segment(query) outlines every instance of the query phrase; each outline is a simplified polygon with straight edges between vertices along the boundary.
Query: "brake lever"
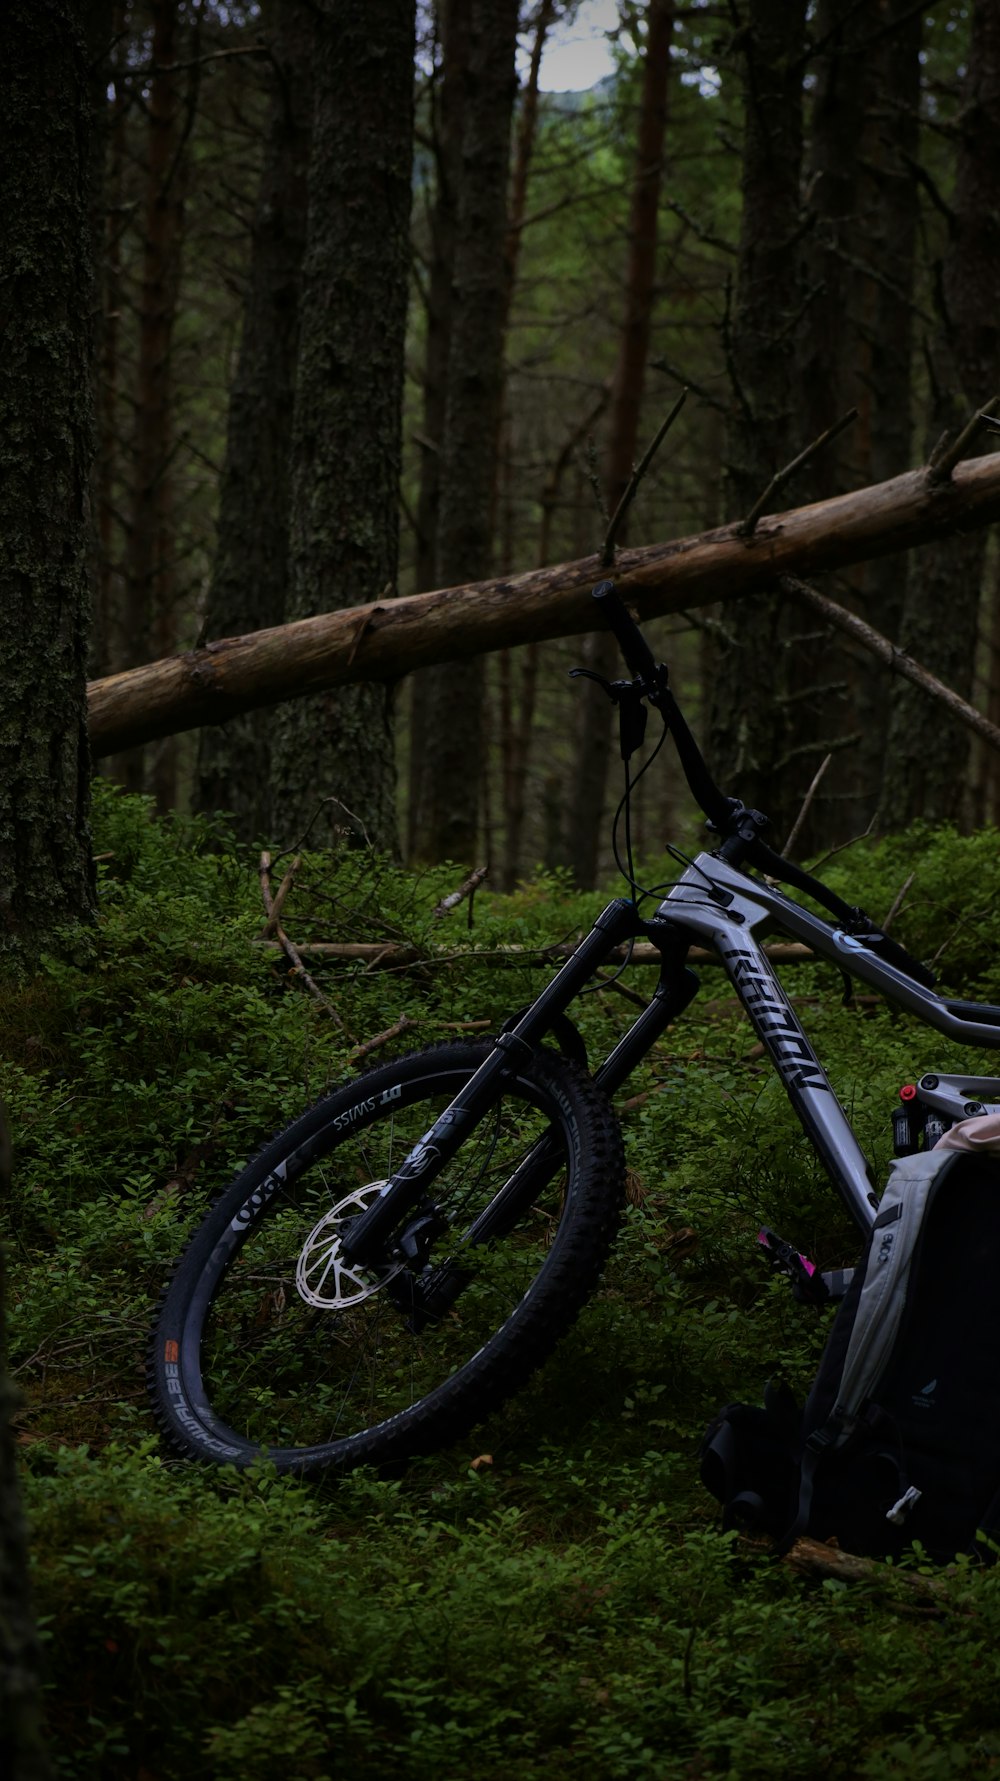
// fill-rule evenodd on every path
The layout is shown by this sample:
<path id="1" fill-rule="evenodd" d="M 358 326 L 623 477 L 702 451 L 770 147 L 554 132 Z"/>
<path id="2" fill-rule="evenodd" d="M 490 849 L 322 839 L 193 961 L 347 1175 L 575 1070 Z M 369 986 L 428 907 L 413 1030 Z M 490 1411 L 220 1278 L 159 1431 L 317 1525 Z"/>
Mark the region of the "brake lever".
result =
<path id="1" fill-rule="evenodd" d="M 641 681 L 610 681 L 595 671 L 584 668 L 570 669 L 570 678 L 586 678 L 597 683 L 619 710 L 619 735 L 621 758 L 627 762 L 643 743 L 647 726 L 648 712 L 643 700 L 643 689 Z"/>

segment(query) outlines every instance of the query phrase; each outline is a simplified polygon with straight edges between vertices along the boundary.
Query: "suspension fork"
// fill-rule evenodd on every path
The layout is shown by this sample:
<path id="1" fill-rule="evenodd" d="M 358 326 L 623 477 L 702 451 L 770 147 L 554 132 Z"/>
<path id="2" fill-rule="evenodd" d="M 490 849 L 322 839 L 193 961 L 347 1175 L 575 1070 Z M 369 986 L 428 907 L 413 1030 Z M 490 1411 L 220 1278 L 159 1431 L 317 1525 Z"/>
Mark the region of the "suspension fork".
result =
<path id="1" fill-rule="evenodd" d="M 471 1128 L 495 1102 L 503 1083 L 511 1078 L 543 1037 L 555 1015 L 563 1012 L 612 946 L 635 934 L 638 920 L 632 904 L 621 898 L 604 910 L 594 929 L 511 1032 L 500 1035 L 490 1056 L 410 1153 L 372 1207 L 351 1225 L 342 1242 L 345 1258 L 351 1266 L 379 1255 L 379 1248 L 457 1150 Z M 595 1073 L 594 1081 L 610 1096 L 697 992 L 698 978 L 682 965 L 688 941 L 671 933 L 668 922 L 640 924 L 663 950 L 660 982 L 648 1007 Z M 486 1243 L 509 1230 L 562 1163 L 560 1148 L 549 1135 L 539 1138 L 466 1233 L 466 1247 Z"/>
<path id="2" fill-rule="evenodd" d="M 612 948 L 637 933 L 638 916 L 628 899 L 615 899 L 598 917 L 593 929 L 512 1029 L 499 1035 L 488 1057 L 404 1159 L 370 1208 L 350 1224 L 342 1239 L 342 1254 L 349 1267 L 371 1265 L 380 1259 L 390 1235 L 422 1197 L 480 1119 L 494 1105 L 503 1086 L 532 1055 L 556 1015 L 562 1014 Z"/>
<path id="3" fill-rule="evenodd" d="M 610 1096 L 668 1027 L 688 1005 L 700 986 L 697 976 L 683 964 L 689 943 L 681 936 L 664 948 L 660 980 L 651 1002 L 594 1074 L 594 1081 Z M 562 1165 L 564 1155 L 558 1142 L 547 1132 L 535 1142 L 465 1233 L 462 1248 L 467 1251 L 508 1235 Z M 430 1322 L 440 1319 L 459 1298 L 470 1276 L 459 1256 L 449 1257 L 427 1277 L 416 1279 L 397 1273 L 386 1289 L 406 1316 L 407 1327 L 416 1335 Z M 667 923 L 657 923 L 656 928 L 665 930 Z M 653 923 L 645 930 L 653 934 Z"/>
<path id="4" fill-rule="evenodd" d="M 649 1005 L 594 1074 L 593 1080 L 610 1098 L 665 1030 L 687 1006 L 699 987 L 697 976 L 684 968 L 674 978 L 662 977 Z M 480 1244 L 505 1234 L 562 1163 L 560 1147 L 546 1134 L 535 1143 L 465 1235 L 467 1245 Z"/>

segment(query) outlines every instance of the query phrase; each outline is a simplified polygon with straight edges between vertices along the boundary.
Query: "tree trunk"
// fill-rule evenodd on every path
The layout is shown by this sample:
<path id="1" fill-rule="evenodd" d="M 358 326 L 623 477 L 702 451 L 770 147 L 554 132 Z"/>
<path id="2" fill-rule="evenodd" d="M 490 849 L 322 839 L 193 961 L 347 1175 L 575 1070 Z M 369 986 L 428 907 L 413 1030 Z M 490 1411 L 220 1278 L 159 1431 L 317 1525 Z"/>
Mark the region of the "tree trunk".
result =
<path id="1" fill-rule="evenodd" d="M 397 574 L 402 385 L 409 267 L 409 223 L 413 120 L 414 0 L 325 0 L 316 9 L 316 94 L 309 178 L 308 245 L 303 269 L 300 337 L 293 437 L 288 615 L 300 619 L 324 609 L 333 590 L 340 605 L 353 606 L 374 588 L 393 593 Z M 303 833 L 323 807 L 337 829 L 347 810 L 375 844 L 395 848 L 395 770 L 390 695 L 384 686 L 368 684 L 344 695 L 305 699 L 285 708 L 275 720 L 272 741 L 273 824 L 279 839 L 291 841 Z"/>
<path id="2" fill-rule="evenodd" d="M 502 393 L 505 302 L 504 269 L 511 120 L 516 81 L 514 63 L 518 17 L 517 0 L 468 0 L 467 82 L 463 102 L 447 385 L 437 537 L 437 580 L 441 584 L 490 574 L 497 454 Z M 484 665 L 477 660 L 437 669 L 427 685 L 424 738 L 413 738 L 433 765 L 424 808 L 418 815 L 415 850 L 425 859 L 475 863 L 484 767 L 483 709 L 485 690 Z"/>
<path id="3" fill-rule="evenodd" d="M 120 566 L 115 561 L 115 472 L 117 460 L 120 399 L 120 328 L 122 299 L 122 210 L 124 199 L 125 131 L 126 14 L 124 0 L 115 0 L 112 24 L 112 65 L 106 77 L 115 94 L 105 105 L 106 161 L 104 184 L 106 199 L 96 240 L 103 243 L 103 260 L 98 274 L 101 297 L 96 458 L 97 563 L 95 608 L 91 647 L 92 671 L 99 676 L 116 668 L 115 610 L 120 588 Z"/>
<path id="4" fill-rule="evenodd" d="M 88 568 L 92 610 L 103 615 L 107 585 L 103 563 L 111 557 L 105 550 L 105 528 L 103 520 L 105 481 L 102 445 L 104 436 L 102 383 L 110 371 L 111 407 L 114 403 L 115 322 L 110 315 L 113 304 L 106 299 L 111 279 L 105 265 L 105 239 L 109 214 L 120 182 L 122 137 L 119 71 L 115 65 L 124 22 L 121 5 L 112 0 L 87 0 L 82 12 L 88 61 L 91 112 L 89 189 L 90 207 L 90 232 L 94 253 L 94 328 L 93 363 L 95 407 L 100 399 L 102 412 L 98 427 L 98 442 L 92 467 L 90 560 Z M 95 646 L 103 631 L 91 623 L 90 673 L 107 672 L 111 666 Z M 116 98 L 109 103 L 109 88 L 114 83 Z"/>
<path id="5" fill-rule="evenodd" d="M 306 240 L 308 158 L 312 116 L 311 54 L 313 35 L 307 0 L 276 0 L 269 43 L 271 111 L 254 222 L 239 361 L 230 396 L 226 457 L 221 482 L 217 548 L 203 631 L 211 639 L 281 624 L 285 616 L 288 563 L 289 477 L 299 331 L 300 279 Z M 200 735 L 194 802 L 200 811 L 228 811 L 240 839 L 248 841 L 270 833 L 270 724 L 259 712 Z"/>
<path id="6" fill-rule="evenodd" d="M 856 273 L 854 301 L 861 333 L 860 447 L 853 460 L 856 482 L 879 482 L 900 474 L 912 460 L 912 372 L 915 264 L 919 204 L 913 169 L 919 149 L 920 63 L 923 22 L 908 0 L 880 0 L 877 26 L 866 12 L 868 39 L 865 44 L 866 116 L 861 143 L 859 245 L 863 268 Z M 870 662 L 851 659 L 851 692 L 846 727 L 859 735 L 855 769 L 856 791 L 840 805 L 839 831 L 854 835 L 866 827 L 879 805 L 890 709 L 883 677 Z M 851 605 L 888 637 L 899 638 L 908 570 L 906 557 L 892 562 L 882 558 L 860 567 L 850 579 Z"/>
<path id="7" fill-rule="evenodd" d="M 746 516 L 775 473 L 805 445 L 792 342 L 801 314 L 803 292 L 798 258 L 805 0 L 749 0 L 742 40 L 744 103 L 743 203 L 734 312 L 727 348 L 733 385 L 725 498 L 730 512 Z M 783 638 L 782 603 L 769 594 L 742 604 L 726 621 L 730 641 L 719 645 L 715 664 L 711 722 L 712 753 L 724 779 L 750 805 L 763 809 L 774 821 L 773 839 L 780 846 L 801 801 L 800 778 L 794 774 L 789 739 L 789 696 L 794 692 Z M 817 762 L 810 756 L 800 770 L 807 785 Z"/>
<path id="8" fill-rule="evenodd" d="M 498 701 L 500 705 L 501 783 L 503 818 L 503 859 L 499 877 L 502 888 L 513 891 L 518 879 L 525 812 L 525 801 L 535 715 L 538 667 L 538 646 L 530 645 L 522 652 L 502 652 L 498 662 Z M 506 336 L 519 267 L 527 209 L 528 182 L 537 130 L 540 69 L 546 41 L 555 16 L 555 0 L 541 0 L 536 17 L 528 77 L 521 96 L 515 143 L 505 243 L 505 304 L 503 329 Z M 505 463 L 510 463 L 510 418 L 508 412 L 503 430 L 507 443 Z M 514 552 L 505 548 L 502 567 L 509 573 Z M 504 532 L 512 537 L 513 522 Z M 504 479 L 509 491 L 510 475 Z"/>
<path id="9" fill-rule="evenodd" d="M 89 607 L 90 479 L 93 451 L 91 398 L 94 248 L 93 244 L 94 118 L 84 26 L 93 10 L 61 0 L 11 0 L 0 12 L 0 260 L 0 409 L 4 416 L 4 475 L 0 482 L 0 792 L 0 955 L 10 966 L 58 943 L 61 930 L 94 914 L 87 821 L 89 777 L 84 698 Z M 0 1771 L 10 1781 L 46 1781 L 51 1772 L 41 1728 L 40 1654 L 30 1598 L 26 1529 L 21 1506 L 11 1416 L 15 1404 L 4 1341 L 4 1255 L 0 1250 Z M 7 1194 L 10 1157 L 6 1124 L 0 1107 L 0 1198 Z"/>
<path id="10" fill-rule="evenodd" d="M 185 655 L 95 682 L 89 691 L 93 749 L 98 756 L 151 738 L 218 721 L 255 707 L 301 697 L 316 689 L 390 680 L 439 660 L 461 661 L 484 651 L 588 632 L 593 622 L 592 587 L 603 576 L 597 555 L 512 577 L 335 611 L 248 637 L 223 640 Z M 752 595 L 785 573 L 811 576 L 1000 520 L 1000 454 L 958 465 L 950 479 L 937 482 L 925 468 L 872 488 L 762 519 L 749 539 L 734 525 L 670 543 L 623 550 L 615 571 L 618 589 L 644 619 Z"/>
<path id="11" fill-rule="evenodd" d="M 436 179 L 430 226 L 430 264 L 427 293 L 420 473 L 416 521 L 416 592 L 435 587 L 438 555 L 438 532 L 450 345 L 461 148 L 469 50 L 469 0 L 437 0 L 441 68 L 436 82 L 433 127 Z M 433 675 L 414 675 L 410 690 L 407 858 L 418 856 L 427 824 L 434 760 L 434 744 L 430 730 Z"/>
<path id="12" fill-rule="evenodd" d="M 178 0 L 151 0 L 153 25 L 151 74 L 147 114 L 148 135 L 136 393 L 132 454 L 132 500 L 126 559 L 124 622 L 119 658 L 126 666 L 141 660 L 151 647 L 171 646 L 173 591 L 173 495 L 171 465 L 171 353 L 177 306 L 183 221 L 183 196 L 180 161 L 182 143 L 180 91 L 174 65 L 178 59 Z M 121 765 L 124 783 L 129 790 L 145 790 L 146 761 L 140 750 Z"/>
<path id="13" fill-rule="evenodd" d="M 1000 7 L 995 0 L 977 0 L 972 16 L 971 42 L 959 116 L 956 173 L 949 233 L 941 281 L 942 313 L 932 348 L 932 432 L 957 431 L 972 409 L 988 401 L 1000 386 L 1000 320 L 996 301 L 1000 282 Z M 912 568 L 899 640 L 917 660 L 932 660 L 936 673 L 964 697 L 971 696 L 985 540 L 976 533 L 930 548 Z M 970 745 L 965 731 L 950 724 L 926 725 L 915 695 L 900 686 L 893 699 L 883 791 L 882 820 L 890 827 L 906 827 L 918 814 L 939 822 L 960 816 Z"/>
<path id="14" fill-rule="evenodd" d="M 905 0 L 883 0 L 874 8 L 859 8 L 853 0 L 821 0 L 813 29 L 822 49 L 815 62 L 807 191 L 813 222 L 805 244 L 807 299 L 798 335 L 803 443 L 816 439 L 855 406 L 857 423 L 820 451 L 795 483 L 799 496 L 826 499 L 835 489 L 878 481 L 900 472 L 909 461 L 911 318 L 917 190 L 911 169 L 918 129 L 920 20 Z M 816 792 L 797 837 L 798 852 L 808 854 L 866 826 L 878 804 L 888 704 L 879 670 L 852 644 L 803 613 L 803 623 L 784 626 L 780 645 L 790 659 L 795 685 L 782 687 L 787 734 L 784 751 L 802 760 L 798 790 L 804 790 L 814 767 L 832 750 L 836 760 Z M 837 596 L 880 620 L 879 629 L 895 636 L 901 607 L 901 564 L 858 565 Z"/>
<path id="15" fill-rule="evenodd" d="M 89 479 L 93 453 L 91 398 L 93 254 L 89 209 L 91 107 L 80 9 L 63 0 L 11 0 L 0 11 L 0 259 L 0 410 L 4 415 L 4 474 L 0 481 L 0 928 L 0 955 L 27 958 L 56 941 L 60 928 L 92 917 L 94 895 L 89 858 L 89 773 L 85 696 L 88 621 Z"/>
<path id="16" fill-rule="evenodd" d="M 624 316 L 611 398 L 604 501 L 612 516 L 629 482 L 638 454 L 640 421 L 656 291 L 659 204 L 667 120 L 668 90 L 674 19 L 674 0 L 649 0 L 636 150 L 636 164 L 630 204 Z M 612 757 L 612 708 L 599 685 L 582 680 L 576 694 L 576 744 L 573 789 L 566 840 L 566 860 L 578 885 L 589 888 L 596 882 L 600 842 L 604 832 L 604 810 L 609 762 Z M 616 641 L 603 631 L 589 635 L 583 650 L 584 666 L 610 680 L 620 674 Z"/>

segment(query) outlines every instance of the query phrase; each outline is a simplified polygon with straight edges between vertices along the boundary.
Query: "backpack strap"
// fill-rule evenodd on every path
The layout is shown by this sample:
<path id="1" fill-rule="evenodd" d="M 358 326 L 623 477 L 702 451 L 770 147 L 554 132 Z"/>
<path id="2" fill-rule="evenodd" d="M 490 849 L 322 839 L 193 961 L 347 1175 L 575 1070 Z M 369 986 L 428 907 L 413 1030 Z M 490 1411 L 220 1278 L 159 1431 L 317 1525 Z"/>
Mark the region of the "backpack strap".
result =
<path id="1" fill-rule="evenodd" d="M 889 1182 L 882 1198 L 862 1264 L 863 1281 L 829 1427 L 835 1448 L 843 1446 L 874 1391 L 894 1350 L 906 1308 L 908 1290 L 930 1202 L 961 1153 L 932 1151 L 898 1159 L 891 1165 Z"/>
<path id="2" fill-rule="evenodd" d="M 831 1454 L 852 1440 L 856 1442 L 866 1441 L 868 1458 L 887 1461 L 896 1470 L 900 1495 L 885 1518 L 900 1524 L 922 1492 L 908 1485 L 901 1440 L 893 1420 L 878 1405 L 868 1404 L 846 1435 L 842 1424 L 833 1417 L 812 1432 L 805 1442 L 800 1469 L 799 1496 L 795 1518 L 778 1543 L 778 1552 L 786 1552 L 796 1539 L 808 1531 L 817 1476 L 821 1467 Z"/>

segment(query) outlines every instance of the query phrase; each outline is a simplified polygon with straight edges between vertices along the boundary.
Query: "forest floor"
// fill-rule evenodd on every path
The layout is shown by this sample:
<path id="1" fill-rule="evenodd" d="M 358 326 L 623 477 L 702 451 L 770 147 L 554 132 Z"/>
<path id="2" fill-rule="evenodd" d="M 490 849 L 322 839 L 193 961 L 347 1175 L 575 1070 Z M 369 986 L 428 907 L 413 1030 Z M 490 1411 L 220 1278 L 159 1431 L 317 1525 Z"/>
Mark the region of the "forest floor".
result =
<path id="1" fill-rule="evenodd" d="M 416 952 L 416 967 L 306 961 L 322 1001 L 263 944 L 258 861 L 203 825 L 154 821 L 144 802 L 101 791 L 97 814 L 103 911 L 95 934 L 4 999 L 0 1083 L 15 1134 L 15 1181 L 6 1211 L 12 1358 L 23 1399 L 17 1431 L 46 1669 L 49 1736 L 58 1775 L 146 1781 L 351 1775 L 441 1781 L 499 1767 L 520 1777 L 833 1777 L 927 1781 L 1000 1772 L 1000 1573 L 963 1562 L 935 1572 L 916 1551 L 901 1565 L 872 1564 L 857 1582 L 803 1572 L 720 1527 L 697 1473 L 700 1437 L 717 1409 L 780 1376 L 802 1397 L 824 1342 L 829 1316 L 800 1306 L 756 1261 L 754 1235 L 762 1216 L 826 1266 L 853 1261 L 858 1246 L 733 1000 L 710 967 L 692 1006 L 621 1095 L 631 1202 L 600 1292 L 526 1391 L 456 1446 L 386 1478 L 365 1471 L 314 1483 L 194 1466 L 163 1449 L 145 1392 L 145 1360 L 156 1302 L 189 1229 L 261 1140 L 350 1073 L 370 1040 L 397 1031 L 364 1060 L 498 1025 L 545 981 L 536 949 L 585 929 L 602 902 L 540 875 L 506 898 L 479 892 L 442 917 L 434 909 L 462 872 L 409 873 L 363 852 L 308 857 L 290 888 L 281 919 L 296 943 L 386 940 Z M 916 831 L 853 849 L 828 876 L 880 918 L 914 873 L 893 931 L 962 994 L 1000 1001 L 997 836 Z M 955 1067 L 945 1043 L 861 999 L 846 1007 L 836 972 L 799 963 L 783 979 L 877 1169 L 886 1169 L 897 1088 L 926 1069 Z M 637 1010 L 610 986 L 578 1005 L 590 1055 L 604 1055 Z M 637 966 L 627 981 L 648 993 L 653 975 Z"/>

